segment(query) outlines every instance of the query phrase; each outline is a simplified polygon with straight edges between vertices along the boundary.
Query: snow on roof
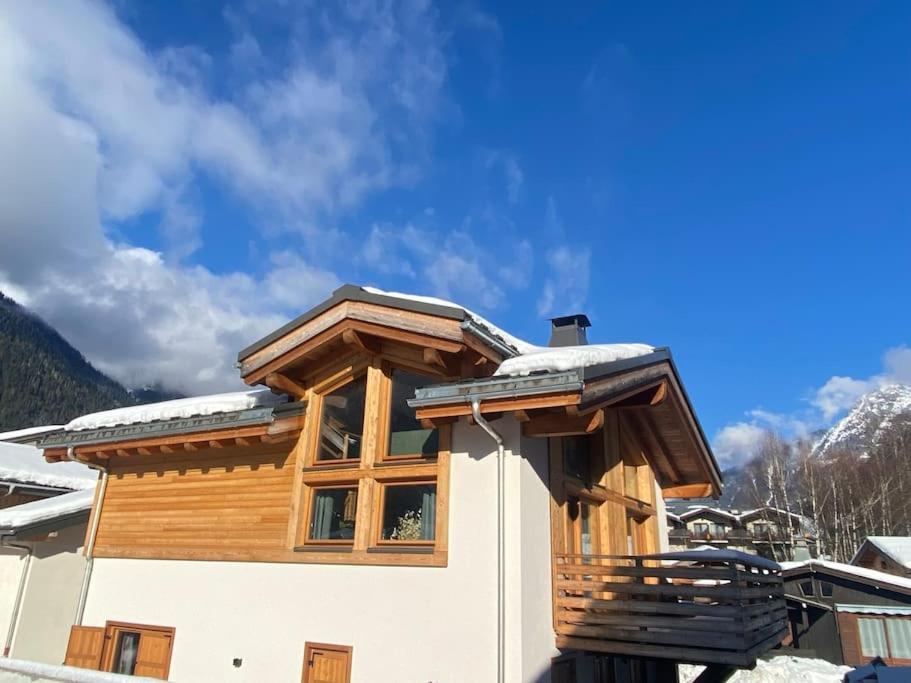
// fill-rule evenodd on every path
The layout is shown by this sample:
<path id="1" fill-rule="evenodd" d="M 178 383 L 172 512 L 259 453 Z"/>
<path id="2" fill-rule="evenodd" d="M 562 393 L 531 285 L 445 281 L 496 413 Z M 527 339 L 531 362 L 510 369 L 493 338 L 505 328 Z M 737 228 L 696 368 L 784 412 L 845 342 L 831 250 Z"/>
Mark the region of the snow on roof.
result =
<path id="1" fill-rule="evenodd" d="M 0 433 L 0 441 L 12 441 L 21 439 L 30 436 L 38 436 L 63 429 L 63 425 L 46 425 L 44 426 L 37 426 L 4 432 Z"/>
<path id="2" fill-rule="evenodd" d="M 877 548 L 884 554 L 899 564 L 911 570 L 911 537 L 905 536 L 868 536 L 865 540 Z M 861 549 L 852 560 L 853 565 Z"/>
<path id="3" fill-rule="evenodd" d="M 41 450 L 29 445 L 0 442 L 0 481 L 69 489 L 83 489 L 93 487 L 97 479 L 97 474 L 84 465 L 74 462 L 67 462 L 52 464 L 45 461 Z"/>
<path id="4" fill-rule="evenodd" d="M 589 367 L 640 356 L 652 353 L 655 349 L 651 345 L 635 343 L 623 343 L 619 344 L 597 344 L 561 347 L 539 347 L 520 356 L 504 360 L 494 374 L 500 376 L 526 376 L 534 372 L 560 372 L 578 368 Z"/>
<path id="5" fill-rule="evenodd" d="M 121 408 L 89 414 L 74 419 L 65 426 L 66 431 L 79 431 L 134 424 L 210 415 L 275 405 L 286 401 L 287 397 L 274 394 L 268 388 L 194 397 Z"/>
<path id="6" fill-rule="evenodd" d="M 684 520 L 699 516 L 708 513 L 713 513 L 726 518 L 737 521 L 740 518 L 736 514 L 720 509 L 708 506 L 701 506 L 689 510 L 681 514 L 680 518 Z"/>
<path id="7" fill-rule="evenodd" d="M 374 287 L 364 286 L 362 290 L 372 294 L 454 308 L 462 310 L 476 323 L 484 327 L 489 331 L 517 350 L 518 354 L 525 354 L 548 348 L 534 345 L 510 334 L 476 313 L 459 304 L 441 298 L 386 291 Z"/>
<path id="8" fill-rule="evenodd" d="M 842 681 L 844 674 L 851 671 L 851 667 L 833 664 L 825 660 L 791 656 L 777 656 L 767 660 L 757 660 L 755 669 L 749 670 L 738 670 L 728 679 L 729 683 L 789 683 L 793 682 L 808 683 L 833 683 Z M 680 683 L 693 683 L 706 667 L 696 665 L 682 664 L 679 667 Z"/>
<path id="9" fill-rule="evenodd" d="M 91 508 L 94 496 L 94 487 L 82 490 L 42 499 L 0 510 L 0 529 L 9 530 L 17 530 L 40 522 L 47 521 Z"/>
<path id="10" fill-rule="evenodd" d="M 847 564 L 840 563 L 827 560 L 812 559 L 798 562 L 780 562 L 783 571 L 788 572 L 803 568 L 813 570 L 817 568 L 854 576 L 876 584 L 890 585 L 911 591 L 911 579 L 896 576 L 888 573 Z"/>

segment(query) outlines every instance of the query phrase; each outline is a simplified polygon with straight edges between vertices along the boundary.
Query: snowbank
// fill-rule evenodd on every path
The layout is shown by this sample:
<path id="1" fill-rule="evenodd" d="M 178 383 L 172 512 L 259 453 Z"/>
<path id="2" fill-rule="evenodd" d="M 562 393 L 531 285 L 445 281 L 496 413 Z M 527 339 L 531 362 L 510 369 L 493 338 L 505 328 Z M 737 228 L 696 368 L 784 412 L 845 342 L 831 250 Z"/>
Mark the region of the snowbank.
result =
<path id="1" fill-rule="evenodd" d="M 57 488 L 80 489 L 94 487 L 98 474 L 80 463 L 66 462 L 52 464 L 45 461 L 41 450 L 29 445 L 0 442 L 0 481 L 26 483 Z"/>
<path id="2" fill-rule="evenodd" d="M 156 679 L 144 677 L 129 676 L 66 666 L 58 666 L 17 659 L 0 658 L 0 682 L 7 683 L 57 681 L 72 683 L 140 683 L 144 681 L 150 682 Z"/>
<path id="3" fill-rule="evenodd" d="M 3 509 L 0 509 L 0 529 L 7 530 L 16 530 L 29 525 L 85 510 L 90 509 L 93 502 L 95 487 L 43 499 Z"/>
<path id="4" fill-rule="evenodd" d="M 622 344 L 598 344 L 552 348 L 548 347 L 536 347 L 537 350 L 503 361 L 494 374 L 500 376 L 526 376 L 534 372 L 559 372 L 579 368 L 588 367 L 644 355 L 654 351 L 654 347 L 645 344 L 631 343 Z"/>
<path id="5" fill-rule="evenodd" d="M 766 660 L 759 660 L 755 669 L 751 671 L 741 670 L 735 673 L 728 681 L 733 683 L 840 683 L 845 673 L 852 669 L 847 666 L 839 666 L 820 659 L 812 659 L 789 656 L 781 656 Z M 679 683 L 692 683 L 705 667 L 692 665 L 679 665 Z"/>
<path id="6" fill-rule="evenodd" d="M 46 425 L 44 426 L 37 426 L 0 433 L 0 441 L 9 441 L 28 436 L 38 436 L 63 429 L 63 425 Z"/>
<path id="7" fill-rule="evenodd" d="M 798 562 L 780 562 L 783 572 L 802 567 L 816 567 L 825 568 L 845 574 L 851 574 L 875 583 L 896 586 L 911 590 L 911 579 L 896 576 L 888 573 L 856 566 L 825 560 L 814 559 Z"/>
<path id="8" fill-rule="evenodd" d="M 76 418 L 65 426 L 66 431 L 79 431 L 173 419 L 194 417 L 231 412 L 278 404 L 288 400 L 283 396 L 274 394 L 268 389 L 256 389 L 252 390 L 179 399 L 150 404 L 121 408 L 90 414 Z"/>

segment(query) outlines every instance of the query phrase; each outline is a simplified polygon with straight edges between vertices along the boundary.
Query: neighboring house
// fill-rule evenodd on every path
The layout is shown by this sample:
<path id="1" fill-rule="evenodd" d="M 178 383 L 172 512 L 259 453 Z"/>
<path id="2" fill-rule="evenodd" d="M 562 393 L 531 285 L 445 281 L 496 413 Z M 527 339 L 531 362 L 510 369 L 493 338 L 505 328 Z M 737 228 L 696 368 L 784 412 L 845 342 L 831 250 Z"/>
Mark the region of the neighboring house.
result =
<path id="1" fill-rule="evenodd" d="M 653 554 L 663 549 L 663 494 L 679 498 L 720 495 L 721 476 L 668 350 L 641 345 L 586 345 L 584 315 L 553 320 L 551 348 L 528 345 L 454 303 L 345 286 L 316 308 L 240 352 L 238 367 L 245 383 L 268 388 L 129 408 L 84 416 L 39 442 L 49 461 L 79 460 L 105 469 L 86 538 L 90 580 L 70 635 L 66 661 L 70 665 L 187 681 L 535 681 L 674 681 L 677 661 L 707 663 L 713 670 L 749 666 L 787 633 L 778 566 L 735 553 L 700 557 L 693 566 L 663 566 Z"/>
<path id="2" fill-rule="evenodd" d="M 898 576 L 911 578 L 911 537 L 883 536 L 870 536 L 865 539 L 852 559 L 850 564 L 894 574 Z"/>
<path id="3" fill-rule="evenodd" d="M 852 565 L 820 560 L 811 560 L 806 562 L 782 563 L 790 628 L 789 646 L 808 655 L 825 659 L 836 664 L 863 665 L 879 655 L 889 664 L 911 665 L 911 579 Z"/>
<path id="4" fill-rule="evenodd" d="M 76 490 L 94 486 L 98 475 L 79 463 L 66 463 L 62 467 L 45 461 L 40 450 L 23 443 L 12 443 L 0 438 L 0 509 L 10 507 Z"/>
<path id="5" fill-rule="evenodd" d="M 677 514 L 667 513 L 668 534 L 670 550 L 685 550 L 707 545 L 755 554 L 777 561 L 801 559 L 809 559 L 816 555 L 816 540 L 806 519 L 796 514 L 772 507 L 764 507 L 744 512 L 733 510 L 724 510 L 707 506 L 697 506 Z"/>
<path id="6" fill-rule="evenodd" d="M 0 636 L 4 637 L 4 656 L 59 665 L 65 657 L 66 644 L 83 578 L 85 560 L 81 552 L 86 532 L 86 526 L 94 495 L 94 488 L 89 488 L 0 510 Z"/>

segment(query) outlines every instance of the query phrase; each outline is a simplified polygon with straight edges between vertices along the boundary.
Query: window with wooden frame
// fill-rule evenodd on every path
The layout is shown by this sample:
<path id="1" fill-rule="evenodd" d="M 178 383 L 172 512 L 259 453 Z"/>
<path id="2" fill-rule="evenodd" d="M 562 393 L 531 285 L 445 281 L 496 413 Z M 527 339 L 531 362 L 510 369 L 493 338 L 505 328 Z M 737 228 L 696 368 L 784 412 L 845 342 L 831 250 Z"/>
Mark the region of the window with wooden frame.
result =
<path id="1" fill-rule="evenodd" d="M 370 360 L 344 362 L 311 379 L 307 422 L 296 454 L 300 466 L 296 490 L 298 514 L 292 518 L 293 548 L 314 562 L 373 563 L 446 565 L 450 425 L 434 426 L 419 423 L 406 403 L 417 387 L 436 382 L 439 378 L 422 376 L 413 369 L 377 358 Z"/>
<path id="2" fill-rule="evenodd" d="M 166 680 L 169 673 L 175 628 L 108 621 L 104 627 L 72 626 L 65 661 L 67 665 L 122 674 L 148 677 Z"/>
<path id="3" fill-rule="evenodd" d="M 888 617 L 868 615 L 856 617 L 859 649 L 861 656 L 868 659 L 879 656 L 893 664 L 904 664 L 911 663 L 911 618 L 903 617 Z"/>

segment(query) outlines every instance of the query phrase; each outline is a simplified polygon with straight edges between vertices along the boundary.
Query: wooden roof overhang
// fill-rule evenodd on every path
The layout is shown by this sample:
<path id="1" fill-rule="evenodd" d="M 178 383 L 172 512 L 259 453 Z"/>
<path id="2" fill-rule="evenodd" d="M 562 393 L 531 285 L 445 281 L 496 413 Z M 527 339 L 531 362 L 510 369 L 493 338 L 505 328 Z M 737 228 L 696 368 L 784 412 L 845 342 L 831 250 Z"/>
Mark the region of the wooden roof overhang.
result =
<path id="1" fill-rule="evenodd" d="M 603 426 L 605 409 L 617 409 L 622 427 L 632 433 L 647 450 L 658 481 L 667 497 L 691 497 L 720 496 L 722 485 L 720 471 L 680 381 L 668 349 L 660 349 L 644 356 L 567 372 L 513 378 L 499 377 L 424 388 L 409 402 L 419 419 L 434 423 L 471 416 L 471 403 L 478 400 L 480 413 L 494 418 L 511 411 L 522 423 L 523 435 L 531 437 L 561 436 L 595 432 Z"/>
<path id="2" fill-rule="evenodd" d="M 282 442 L 297 438 L 303 428 L 306 404 L 298 401 L 273 408 L 258 408 L 235 412 L 74 432 L 57 433 L 37 443 L 36 447 L 44 449 L 44 458 L 49 462 L 56 462 L 74 457 L 78 461 L 105 464 L 112 456 L 127 457 L 206 450 L 213 452 L 225 447 L 254 447 L 258 444 Z"/>
<path id="3" fill-rule="evenodd" d="M 238 362 L 241 376 L 248 385 L 263 384 L 300 397 L 307 389 L 302 379 L 317 368 L 345 354 L 381 355 L 394 362 L 398 361 L 424 373 L 443 378 L 481 377 L 490 375 L 505 358 L 516 355 L 517 351 L 495 334 L 476 322 L 464 309 L 368 292 L 350 284 L 337 289 L 330 299 L 239 353 Z"/>

